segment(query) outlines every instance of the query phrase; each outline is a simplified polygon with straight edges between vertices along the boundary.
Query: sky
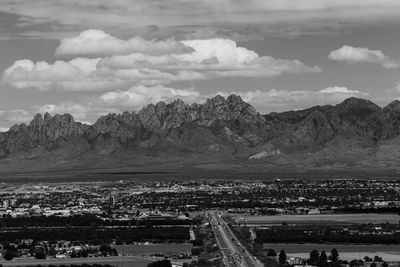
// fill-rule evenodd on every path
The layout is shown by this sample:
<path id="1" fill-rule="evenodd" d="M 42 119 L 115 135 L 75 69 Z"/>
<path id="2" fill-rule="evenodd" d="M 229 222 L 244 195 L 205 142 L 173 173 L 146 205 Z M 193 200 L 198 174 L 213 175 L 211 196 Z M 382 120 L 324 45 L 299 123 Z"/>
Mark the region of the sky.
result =
<path id="1" fill-rule="evenodd" d="M 351 96 L 369 99 L 382 107 L 400 97 L 400 0 L 145 0 L 5 0 L 0 2 L 0 131 L 5 131 L 17 123 L 28 123 L 36 113 L 71 114 L 79 121 L 90 124 L 100 116 L 110 113 L 139 111 L 143 106 L 161 101 L 170 102 L 178 98 L 188 103 L 200 103 L 218 94 L 225 96 L 236 93 L 256 108 L 261 114 L 306 108 L 316 105 L 336 104 Z"/>

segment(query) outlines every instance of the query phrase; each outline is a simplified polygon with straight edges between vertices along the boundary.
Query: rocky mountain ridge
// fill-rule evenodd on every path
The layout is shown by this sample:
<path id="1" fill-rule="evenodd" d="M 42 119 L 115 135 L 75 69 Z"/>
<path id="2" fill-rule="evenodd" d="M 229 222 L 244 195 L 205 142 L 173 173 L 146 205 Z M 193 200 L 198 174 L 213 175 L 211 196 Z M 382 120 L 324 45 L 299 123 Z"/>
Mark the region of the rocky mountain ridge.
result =
<path id="1" fill-rule="evenodd" d="M 219 96 L 209 99 L 205 103 L 188 105 L 179 99 L 169 104 L 162 102 L 148 105 L 136 113 L 109 114 L 100 118 L 92 125 L 87 125 L 77 122 L 68 114 L 52 116 L 48 113 L 43 116 L 39 114 L 28 124 L 15 125 L 8 131 L 0 134 L 0 156 L 3 161 L 19 155 L 23 158 L 28 156 L 33 161 L 42 157 L 55 157 L 60 162 L 67 162 L 71 158 L 77 158 L 89 155 L 120 155 L 128 152 L 160 158 L 169 155 L 196 155 L 200 157 L 221 157 L 244 161 L 253 155 L 261 152 L 271 156 L 259 158 L 261 160 L 293 162 L 299 165 L 299 160 L 293 161 L 293 155 L 319 155 L 312 159 L 305 157 L 302 162 L 308 159 L 314 163 L 322 158 L 334 160 L 334 155 L 347 155 L 351 152 L 356 154 L 365 161 L 374 156 L 380 148 L 400 136 L 400 101 L 394 101 L 382 108 L 368 100 L 352 97 L 336 105 L 317 106 L 303 110 L 261 115 L 249 104 L 236 95 L 232 95 L 226 98 Z"/>

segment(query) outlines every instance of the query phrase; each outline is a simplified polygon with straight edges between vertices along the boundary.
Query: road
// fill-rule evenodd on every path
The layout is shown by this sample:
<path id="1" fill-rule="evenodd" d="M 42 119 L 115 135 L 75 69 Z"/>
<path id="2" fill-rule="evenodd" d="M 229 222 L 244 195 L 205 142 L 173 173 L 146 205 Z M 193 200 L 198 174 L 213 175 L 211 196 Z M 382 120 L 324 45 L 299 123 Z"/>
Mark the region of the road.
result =
<path id="1" fill-rule="evenodd" d="M 232 231 L 231 231 L 226 223 L 220 216 L 217 212 L 211 211 L 207 215 L 213 230 L 216 237 L 217 242 L 220 248 L 223 255 L 223 261 L 226 267 L 263 267 L 263 264 L 252 256 L 246 249 L 238 240 Z"/>

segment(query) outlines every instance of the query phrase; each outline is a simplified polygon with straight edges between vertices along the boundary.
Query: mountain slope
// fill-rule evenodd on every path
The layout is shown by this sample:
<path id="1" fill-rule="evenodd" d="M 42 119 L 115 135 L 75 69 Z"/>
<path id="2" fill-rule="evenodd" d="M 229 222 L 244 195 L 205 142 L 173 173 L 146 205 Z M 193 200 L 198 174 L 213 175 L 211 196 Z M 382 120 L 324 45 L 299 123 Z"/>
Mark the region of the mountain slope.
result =
<path id="1" fill-rule="evenodd" d="M 249 104 L 243 101 L 239 96 L 232 95 L 225 99 L 220 96 L 209 99 L 203 104 L 188 105 L 180 100 L 167 104 L 163 102 L 148 105 L 137 113 L 109 114 L 98 119 L 94 124 L 89 126 L 75 121 L 71 115 L 36 115 L 28 125 L 22 124 L 13 126 L 8 132 L 0 133 L 0 166 L 1 170 L 32 169 L 51 169 L 75 167 L 113 167 L 154 168 L 153 163 L 158 162 L 160 168 L 166 164 L 172 169 L 185 165 L 203 168 L 249 169 L 262 171 L 289 168 L 295 170 L 378 168 L 396 170 L 400 167 L 397 160 L 400 149 L 400 101 L 395 101 L 383 108 L 367 100 L 352 97 L 335 106 L 317 106 L 303 110 L 261 115 Z"/>

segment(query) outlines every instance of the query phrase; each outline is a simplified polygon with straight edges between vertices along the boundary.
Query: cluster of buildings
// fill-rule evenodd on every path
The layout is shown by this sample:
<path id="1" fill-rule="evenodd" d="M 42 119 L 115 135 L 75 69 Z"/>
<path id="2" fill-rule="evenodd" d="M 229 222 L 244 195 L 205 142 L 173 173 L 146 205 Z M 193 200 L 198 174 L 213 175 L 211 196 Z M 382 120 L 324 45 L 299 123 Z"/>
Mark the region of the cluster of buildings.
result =
<path id="1" fill-rule="evenodd" d="M 283 180 L 261 181 L 231 180 L 205 180 L 128 181 L 85 183 L 12 184 L 0 184 L 0 197 L 2 205 L 0 209 L 0 216 L 6 214 L 14 217 L 18 216 L 41 215 L 48 216 L 52 215 L 67 216 L 84 213 L 98 214 L 103 213 L 114 218 L 136 216 L 141 212 L 152 211 L 158 211 L 172 213 L 180 213 L 200 211 L 210 209 L 224 209 L 236 213 L 243 212 L 257 214 L 316 214 L 344 212 L 348 209 L 371 210 L 400 208 L 400 181 L 394 180 L 358 180 L 350 179 L 328 180 Z"/>

